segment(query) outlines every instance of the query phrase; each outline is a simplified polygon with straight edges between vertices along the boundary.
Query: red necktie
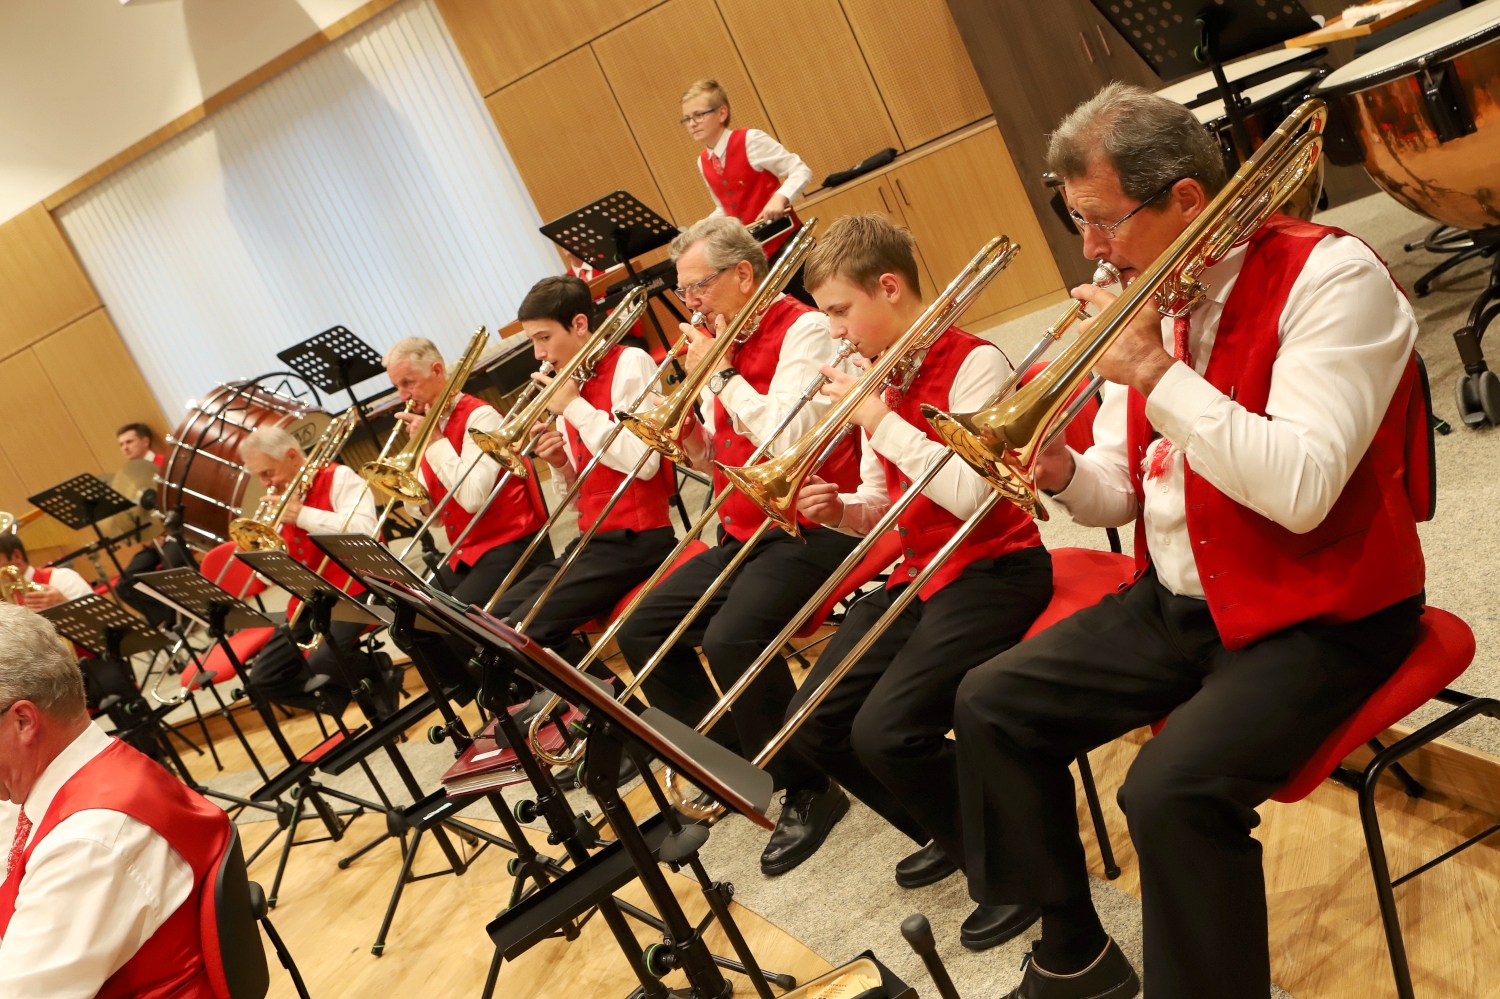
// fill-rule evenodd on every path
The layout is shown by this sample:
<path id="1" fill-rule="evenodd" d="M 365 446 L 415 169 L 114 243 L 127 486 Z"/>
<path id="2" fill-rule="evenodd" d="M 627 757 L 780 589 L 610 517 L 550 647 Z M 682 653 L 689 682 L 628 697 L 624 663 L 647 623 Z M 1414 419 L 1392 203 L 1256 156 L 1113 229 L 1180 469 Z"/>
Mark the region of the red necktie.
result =
<path id="1" fill-rule="evenodd" d="M 15 836 L 9 853 L 6 871 L 6 878 L 20 866 L 26 844 L 32 829 L 32 824 L 25 812 L 24 807 L 19 811 Z"/>
<path id="2" fill-rule="evenodd" d="M 1192 363 L 1189 346 L 1190 324 L 1190 315 L 1175 316 L 1173 329 L 1174 343 L 1174 357 L 1191 367 Z M 1170 441 L 1163 438 L 1152 452 L 1146 476 L 1147 481 L 1157 479 L 1167 471 L 1176 448 Z"/>

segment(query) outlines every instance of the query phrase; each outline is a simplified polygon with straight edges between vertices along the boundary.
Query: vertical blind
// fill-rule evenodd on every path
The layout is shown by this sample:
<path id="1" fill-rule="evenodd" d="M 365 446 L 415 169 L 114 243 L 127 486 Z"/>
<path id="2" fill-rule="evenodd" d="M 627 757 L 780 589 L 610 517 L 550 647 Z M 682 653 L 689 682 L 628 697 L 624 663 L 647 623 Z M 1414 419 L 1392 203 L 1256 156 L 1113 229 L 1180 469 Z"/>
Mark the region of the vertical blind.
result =
<path id="1" fill-rule="evenodd" d="M 175 421 L 217 382 L 285 369 L 275 353 L 334 325 L 344 325 L 380 351 L 407 335 L 427 336 L 453 359 L 480 323 L 494 328 L 512 320 L 521 298 L 535 280 L 561 270 L 558 255 L 536 229 L 541 220 L 431 0 L 407 0 L 236 101 L 64 205 L 58 216 L 166 415 Z"/>

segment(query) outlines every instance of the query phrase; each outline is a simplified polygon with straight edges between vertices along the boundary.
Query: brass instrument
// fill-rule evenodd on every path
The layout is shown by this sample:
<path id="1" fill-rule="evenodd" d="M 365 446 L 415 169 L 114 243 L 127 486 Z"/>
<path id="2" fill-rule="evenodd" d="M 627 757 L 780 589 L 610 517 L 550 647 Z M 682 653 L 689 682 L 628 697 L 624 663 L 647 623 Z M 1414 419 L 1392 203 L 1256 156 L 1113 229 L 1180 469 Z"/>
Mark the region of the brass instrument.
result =
<path id="1" fill-rule="evenodd" d="M 552 373 L 552 381 L 527 404 L 509 414 L 496 431 L 470 430 L 470 436 L 479 447 L 518 477 L 523 479 L 529 474 L 526 462 L 521 458 L 517 444 L 528 437 L 532 426 L 550 417 L 546 407 L 566 379 L 573 378 L 580 386 L 588 381 L 603 358 L 631 329 L 644 312 L 648 301 L 644 288 L 632 288 L 575 355 Z"/>
<path id="2" fill-rule="evenodd" d="M 392 456 L 371 461 L 362 468 L 361 474 L 374 487 L 389 498 L 419 504 L 429 502 L 430 496 L 418 473 L 422 458 L 440 422 L 449 412 L 481 355 L 488 338 L 488 331 L 482 325 L 475 333 L 464 353 L 454 367 L 444 388 L 428 407 L 426 414 L 401 451 Z"/>
<path id="3" fill-rule="evenodd" d="M 14 515 L 8 512 L 0 511 L 0 533 L 11 532 L 16 530 L 18 521 Z"/>
<path id="4" fill-rule="evenodd" d="M 324 468 L 333 463 L 357 424 L 358 416 L 356 407 L 350 407 L 329 425 L 315 443 L 292 480 L 280 494 L 268 493 L 261 498 L 253 515 L 237 517 L 229 524 L 229 534 L 241 551 L 285 550 L 286 544 L 278 530 L 281 517 L 292 496 L 302 497 L 310 487 L 314 477 Z"/>
<path id="5" fill-rule="evenodd" d="M 719 363 L 734 346 L 753 335 L 766 311 L 798 271 L 815 242 L 813 234 L 819 219 L 809 218 L 785 247 L 775 266 L 735 316 L 723 334 L 717 337 L 709 355 L 695 367 L 659 406 L 642 414 L 621 414 L 620 419 L 628 429 L 665 457 L 678 463 L 689 463 L 681 444 L 689 432 L 689 420 L 695 403 Z"/>
<path id="6" fill-rule="evenodd" d="M 27 592 L 40 592 L 43 587 L 25 578 L 23 568 L 13 564 L 0 565 L 0 602 L 23 604 L 22 595 Z"/>
<path id="7" fill-rule="evenodd" d="M 1036 463 L 1046 443 L 1064 423 L 1069 401 L 1090 382 L 1092 370 L 1132 319 L 1153 299 L 1163 317 L 1188 316 L 1205 294 L 1199 279 L 1204 271 L 1245 240 L 1296 191 L 1320 162 L 1327 109 L 1316 97 L 1303 103 L 1285 120 L 1163 254 L 1096 318 L 1092 326 L 1070 344 L 1046 370 L 1020 391 L 978 412 L 952 415 L 924 405 L 924 414 L 947 443 L 1006 497 L 1040 520 L 1048 518 L 1034 487 Z"/>

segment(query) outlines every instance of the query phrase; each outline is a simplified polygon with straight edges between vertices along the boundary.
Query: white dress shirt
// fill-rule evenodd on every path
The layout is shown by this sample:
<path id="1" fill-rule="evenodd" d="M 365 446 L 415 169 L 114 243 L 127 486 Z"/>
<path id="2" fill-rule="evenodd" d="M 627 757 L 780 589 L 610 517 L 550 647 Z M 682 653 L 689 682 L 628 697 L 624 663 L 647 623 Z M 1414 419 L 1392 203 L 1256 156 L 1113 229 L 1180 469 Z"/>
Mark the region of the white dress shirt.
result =
<path id="1" fill-rule="evenodd" d="M 501 474 L 500 462 L 487 456 L 467 432 L 476 428 L 490 432 L 498 431 L 503 422 L 503 416 L 492 405 L 484 404 L 470 411 L 465 427 L 461 451 L 456 451 L 444 435 L 447 419 L 442 420 L 425 454 L 426 459 L 445 489 L 452 491 L 455 483 L 477 462 L 449 503 L 456 504 L 469 514 L 475 514 L 485 502 Z"/>
<path id="2" fill-rule="evenodd" d="M 869 533 L 891 505 L 881 455 L 891 461 L 909 481 L 915 481 L 950 451 L 944 444 L 931 440 L 923 430 L 911 424 L 893 411 L 881 420 L 873 437 L 861 431 L 865 443 L 861 458 L 861 481 L 855 493 L 839 495 L 845 506 L 838 530 L 861 537 Z M 948 412 L 971 412 L 992 403 L 1011 371 L 1009 362 L 998 348 L 987 344 L 972 350 L 960 365 L 949 389 Z M 972 515 L 993 491 L 983 478 L 962 460 L 950 460 L 922 493 L 962 521 Z"/>
<path id="3" fill-rule="evenodd" d="M 155 830 L 119 812 L 94 808 L 75 813 L 56 826 L 34 849 L 20 884 L 15 912 L 0 946 L 0 996 L 55 999 L 90 999 L 191 895 L 195 883 L 190 865 Z M 114 741 L 92 723 L 44 770 L 23 804 L 35 835 L 62 785 Z M 0 833 L 7 853 L 15 832 L 18 808 L 3 802 L 0 817 Z"/>
<path id="4" fill-rule="evenodd" d="M 1240 246 L 1203 276 L 1208 296 L 1191 317 L 1191 367 L 1179 361 L 1163 376 L 1147 400 L 1146 414 L 1152 425 L 1185 454 L 1196 471 L 1231 499 L 1295 533 L 1306 533 L 1319 525 L 1333 506 L 1384 418 L 1418 331 L 1412 309 L 1374 253 L 1357 238 L 1327 236 L 1313 249 L 1290 291 L 1278 325 L 1280 346 L 1274 363 L 1265 416 L 1255 415 L 1204 380 L 1220 316 L 1243 266 L 1246 249 Z M 1053 498 L 1084 526 L 1122 526 L 1137 516 L 1138 502 L 1129 478 L 1126 434 L 1127 388 L 1109 383 L 1094 428 L 1094 446 L 1076 458 L 1074 479 Z M 1163 476 L 1144 483 L 1144 524 L 1149 551 L 1162 584 L 1177 595 L 1205 596 L 1186 530 L 1184 465 L 1177 455 Z M 1172 349 L 1172 320 L 1163 320 L 1163 344 Z"/>
<path id="5" fill-rule="evenodd" d="M 745 152 L 750 165 L 755 170 L 772 172 L 783 181 L 776 192 L 792 202 L 812 180 L 812 171 L 797 154 L 791 152 L 762 130 L 750 128 L 745 133 Z M 722 166 L 731 134 L 731 129 L 725 129 L 711 152 Z M 709 217 L 722 217 L 728 214 L 710 185 L 710 193 L 714 200 L 716 207 Z"/>
<path id="6" fill-rule="evenodd" d="M 590 459 L 575 452 L 566 431 L 567 424 L 575 429 L 590 454 L 596 454 L 615 427 L 614 413 L 631 408 L 655 379 L 657 366 L 646 351 L 633 347 L 624 347 L 617 360 L 611 383 L 611 411 L 607 412 L 596 408 L 581 396 L 568 404 L 561 419 L 568 465 L 562 474 L 553 477 L 554 494 L 560 497 Z M 644 454 L 650 454 L 636 477 L 651 480 L 660 470 L 660 456 L 635 435 L 627 431 L 617 435 L 602 459 L 601 464 L 623 474 L 629 473 Z M 653 399 L 648 395 L 638 410 L 648 408 Z"/>
<path id="7" fill-rule="evenodd" d="M 46 585 L 50 585 L 60 591 L 66 600 L 70 601 L 94 593 L 93 587 L 78 573 L 70 568 L 60 566 L 52 568 L 50 577 Z M 29 582 L 34 580 L 36 568 L 29 565 L 23 577 Z"/>
<path id="8" fill-rule="evenodd" d="M 759 393 L 743 376 L 737 375 L 729 380 L 718 397 L 731 417 L 733 429 L 747 437 L 758 446 L 774 431 L 778 423 L 793 409 L 814 380 L 821 379 L 820 366 L 836 363 L 838 355 L 837 342 L 833 340 L 827 317 L 822 312 L 810 311 L 799 316 L 787 330 L 782 341 L 778 362 L 765 394 Z M 814 426 L 833 404 L 828 396 L 818 393 L 799 411 L 769 450 L 769 454 L 776 454 Z M 703 429 L 709 438 L 714 434 L 716 414 L 715 397 L 706 384 L 700 396 L 700 406 L 705 422 Z M 713 467 L 706 462 L 707 439 L 689 441 L 688 452 L 695 466 L 709 471 Z"/>
<path id="9" fill-rule="evenodd" d="M 373 533 L 377 519 L 373 492 L 362 477 L 349 466 L 338 464 L 333 466 L 334 470 L 330 494 L 331 510 L 318 510 L 304 504 L 296 517 L 296 526 L 313 535 L 347 533 L 369 535 Z"/>

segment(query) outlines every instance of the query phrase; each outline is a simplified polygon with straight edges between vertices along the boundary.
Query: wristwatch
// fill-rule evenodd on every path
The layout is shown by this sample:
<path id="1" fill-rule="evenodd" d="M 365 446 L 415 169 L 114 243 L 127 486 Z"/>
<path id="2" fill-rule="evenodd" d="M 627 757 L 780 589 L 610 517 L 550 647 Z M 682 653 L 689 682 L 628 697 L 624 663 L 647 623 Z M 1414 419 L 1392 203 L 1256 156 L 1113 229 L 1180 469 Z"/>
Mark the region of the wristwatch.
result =
<path id="1" fill-rule="evenodd" d="M 724 389 L 730 380 L 740 374 L 733 366 L 717 372 L 710 377 L 708 384 L 711 393 L 717 397 Z"/>

